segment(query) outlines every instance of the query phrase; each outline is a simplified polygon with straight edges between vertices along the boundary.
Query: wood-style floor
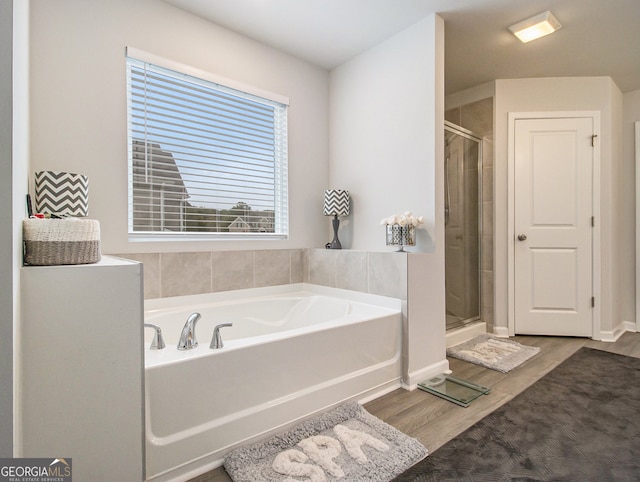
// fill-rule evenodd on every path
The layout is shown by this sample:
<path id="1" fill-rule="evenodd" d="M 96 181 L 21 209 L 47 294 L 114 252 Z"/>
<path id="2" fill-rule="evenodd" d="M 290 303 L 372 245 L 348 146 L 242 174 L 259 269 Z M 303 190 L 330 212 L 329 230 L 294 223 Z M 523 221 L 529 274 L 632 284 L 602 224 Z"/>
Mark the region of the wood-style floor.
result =
<path id="1" fill-rule="evenodd" d="M 519 336 L 512 338 L 523 344 L 541 347 L 541 352 L 517 368 L 506 374 L 491 370 L 453 358 L 448 359 L 454 375 L 490 388 L 492 393 L 477 399 L 466 409 L 420 390 L 410 392 L 399 389 L 366 404 L 365 407 L 369 412 L 424 444 L 431 453 L 528 387 L 574 353 L 583 346 L 640 358 L 640 333 L 626 333 L 614 343 L 597 342 L 592 340 L 577 338 L 528 336 Z M 232 481 L 222 467 L 195 478 L 192 482 L 213 482 Z"/>

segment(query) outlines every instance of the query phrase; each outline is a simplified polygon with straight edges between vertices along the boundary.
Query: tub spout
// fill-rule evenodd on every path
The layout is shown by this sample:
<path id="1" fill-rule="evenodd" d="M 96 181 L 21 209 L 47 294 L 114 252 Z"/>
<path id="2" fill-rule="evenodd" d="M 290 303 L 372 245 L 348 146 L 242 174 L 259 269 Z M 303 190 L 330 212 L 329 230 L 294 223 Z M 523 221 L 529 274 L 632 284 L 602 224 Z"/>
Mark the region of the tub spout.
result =
<path id="1" fill-rule="evenodd" d="M 199 345 L 196 337 L 195 328 L 197 323 L 201 316 L 199 313 L 192 313 L 188 318 L 183 328 L 177 347 L 178 350 L 185 350 L 195 348 Z"/>
<path id="2" fill-rule="evenodd" d="M 149 349 L 164 349 L 166 345 L 165 344 L 162 334 L 162 330 L 159 326 L 149 323 L 144 323 L 144 327 L 149 328 L 154 328 L 154 336 L 151 344 Z"/>
<path id="3" fill-rule="evenodd" d="M 226 323 L 215 326 L 212 339 L 210 346 L 211 349 L 218 349 L 223 348 L 223 341 L 220 332 L 220 328 L 233 326 L 233 323 Z"/>

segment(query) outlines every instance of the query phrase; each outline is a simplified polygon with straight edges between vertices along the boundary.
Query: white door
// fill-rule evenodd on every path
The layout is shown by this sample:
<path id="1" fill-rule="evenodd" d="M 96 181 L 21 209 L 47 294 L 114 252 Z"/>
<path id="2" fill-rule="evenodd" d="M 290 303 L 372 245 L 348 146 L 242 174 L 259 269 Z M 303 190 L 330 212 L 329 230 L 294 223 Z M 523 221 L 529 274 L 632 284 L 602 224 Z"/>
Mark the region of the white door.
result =
<path id="1" fill-rule="evenodd" d="M 594 158 L 593 137 L 593 118 L 579 118 L 529 119 L 515 119 L 515 159 L 514 213 L 515 242 L 514 253 L 515 333 L 530 334 L 591 337 L 593 332 L 592 283 L 592 235 L 593 164 Z"/>

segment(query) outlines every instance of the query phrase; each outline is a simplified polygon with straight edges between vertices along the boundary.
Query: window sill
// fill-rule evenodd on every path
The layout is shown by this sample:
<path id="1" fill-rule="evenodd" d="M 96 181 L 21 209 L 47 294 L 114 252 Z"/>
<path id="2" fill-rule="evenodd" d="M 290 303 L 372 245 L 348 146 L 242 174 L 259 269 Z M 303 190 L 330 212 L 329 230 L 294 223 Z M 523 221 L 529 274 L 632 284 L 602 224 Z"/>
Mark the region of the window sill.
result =
<path id="1" fill-rule="evenodd" d="M 128 233 L 128 241 L 133 243 L 140 242 L 200 242 L 205 241 L 209 242 L 214 241 L 269 241 L 288 240 L 288 234 L 245 233 L 240 234 L 230 233 L 186 233 L 182 234 L 176 233 L 138 233 Z"/>

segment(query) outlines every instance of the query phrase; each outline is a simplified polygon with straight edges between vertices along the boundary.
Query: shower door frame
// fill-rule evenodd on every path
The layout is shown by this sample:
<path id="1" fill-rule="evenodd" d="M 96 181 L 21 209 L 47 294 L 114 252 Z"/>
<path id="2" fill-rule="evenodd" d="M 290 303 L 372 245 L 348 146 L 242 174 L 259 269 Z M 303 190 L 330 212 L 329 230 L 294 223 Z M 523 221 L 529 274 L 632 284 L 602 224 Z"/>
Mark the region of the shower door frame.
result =
<path id="1" fill-rule="evenodd" d="M 449 132 L 478 143 L 477 171 L 478 175 L 478 200 L 477 207 L 478 231 L 478 315 L 460 321 L 461 325 L 453 329 L 461 328 L 473 322 L 482 320 L 482 258 L 482 246 L 483 218 L 482 214 L 483 194 L 483 143 L 482 138 L 467 129 L 445 120 L 444 123 L 444 133 Z M 446 164 L 444 171 L 445 177 L 445 185 L 448 181 L 448 174 Z M 445 284 L 446 282 L 446 245 L 445 247 Z M 445 287 L 445 312 L 446 310 L 446 289 Z M 446 231 L 446 223 L 445 225 L 445 233 Z M 446 316 L 445 318 L 445 326 L 446 324 Z"/>

